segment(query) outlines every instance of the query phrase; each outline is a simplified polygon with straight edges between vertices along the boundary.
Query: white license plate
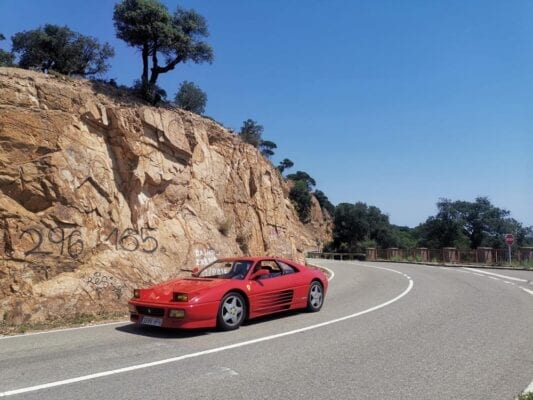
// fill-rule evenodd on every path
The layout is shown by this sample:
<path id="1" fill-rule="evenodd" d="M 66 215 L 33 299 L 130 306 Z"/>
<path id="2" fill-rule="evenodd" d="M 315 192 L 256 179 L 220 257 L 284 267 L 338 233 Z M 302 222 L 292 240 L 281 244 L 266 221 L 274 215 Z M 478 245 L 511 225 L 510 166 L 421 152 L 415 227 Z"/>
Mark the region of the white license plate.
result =
<path id="1" fill-rule="evenodd" d="M 142 316 L 141 324 L 146 325 L 156 326 L 161 327 L 162 323 L 162 318 L 149 317 L 145 316 L 143 318 Z"/>

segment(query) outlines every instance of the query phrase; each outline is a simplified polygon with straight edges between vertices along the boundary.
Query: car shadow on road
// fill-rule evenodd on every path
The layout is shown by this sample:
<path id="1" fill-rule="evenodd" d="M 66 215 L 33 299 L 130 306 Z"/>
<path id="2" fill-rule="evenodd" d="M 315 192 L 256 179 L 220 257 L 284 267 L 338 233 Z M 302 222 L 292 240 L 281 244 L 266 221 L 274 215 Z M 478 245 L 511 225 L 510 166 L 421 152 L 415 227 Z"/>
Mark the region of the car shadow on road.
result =
<path id="1" fill-rule="evenodd" d="M 217 331 L 214 329 L 191 329 L 185 330 L 181 329 L 171 329 L 148 326 L 140 326 L 132 323 L 127 325 L 116 327 L 115 330 L 124 333 L 162 339 L 184 339 L 211 334 Z"/>
<path id="2" fill-rule="evenodd" d="M 304 311 L 300 310 L 289 310 L 278 313 L 269 315 L 255 318 L 250 320 L 246 320 L 243 324 L 243 326 L 251 326 L 271 321 L 281 320 L 285 319 L 289 319 L 298 315 L 305 313 Z"/>
<path id="3" fill-rule="evenodd" d="M 124 333 L 148 337 L 163 339 L 185 339 L 200 336 L 210 335 L 210 334 L 222 332 L 215 328 L 187 329 L 174 329 L 149 326 L 140 326 L 133 323 L 130 324 L 116 327 L 115 330 Z M 301 310 L 291 310 L 284 312 L 256 318 L 244 322 L 242 326 L 245 327 L 277 320 L 288 319 L 306 313 Z"/>

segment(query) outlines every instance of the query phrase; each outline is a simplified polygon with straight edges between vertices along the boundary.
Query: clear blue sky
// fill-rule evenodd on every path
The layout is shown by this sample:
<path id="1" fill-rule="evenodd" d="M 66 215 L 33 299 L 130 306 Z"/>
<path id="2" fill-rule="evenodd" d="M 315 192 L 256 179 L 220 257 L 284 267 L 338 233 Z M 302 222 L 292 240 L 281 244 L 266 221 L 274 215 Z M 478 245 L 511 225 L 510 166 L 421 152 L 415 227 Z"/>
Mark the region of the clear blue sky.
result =
<path id="1" fill-rule="evenodd" d="M 441 197 L 471 201 L 478 195 L 488 196 L 497 206 L 511 210 L 513 216 L 527 225 L 533 224 L 533 1 L 464 0 L 456 1 L 244 0 L 179 1 L 182 6 L 195 9 L 207 18 L 211 34 L 209 41 L 215 49 L 215 62 L 211 65 L 182 65 L 163 77 L 161 84 L 172 97 L 182 80 L 193 80 L 208 93 L 207 114 L 237 130 L 246 118 L 255 119 L 265 127 L 265 137 L 279 144 L 275 162 L 286 156 L 295 162 L 294 168 L 307 171 L 334 203 L 362 201 L 380 207 L 395 224 L 414 226 L 436 212 L 435 202 Z M 81 0 L 0 0 L 0 30 L 5 36 L 46 23 L 66 24 L 73 29 L 111 43 L 117 51 L 108 76 L 128 85 L 141 74 L 139 54 L 114 37 L 112 14 L 114 0 Z M 173 10 L 178 2 L 166 0 Z"/>

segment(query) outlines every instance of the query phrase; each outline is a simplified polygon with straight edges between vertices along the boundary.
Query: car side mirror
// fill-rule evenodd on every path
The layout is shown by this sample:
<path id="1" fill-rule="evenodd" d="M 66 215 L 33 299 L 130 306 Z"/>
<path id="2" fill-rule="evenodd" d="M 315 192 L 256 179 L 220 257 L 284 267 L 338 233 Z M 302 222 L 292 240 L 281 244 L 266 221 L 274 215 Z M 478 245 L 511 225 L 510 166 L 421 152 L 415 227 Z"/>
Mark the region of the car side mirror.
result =
<path id="1" fill-rule="evenodd" d="M 259 270 L 253 273 L 251 277 L 252 280 L 256 280 L 261 278 L 262 277 L 266 276 L 270 274 L 269 271 L 268 271 L 264 269 L 259 269 Z"/>

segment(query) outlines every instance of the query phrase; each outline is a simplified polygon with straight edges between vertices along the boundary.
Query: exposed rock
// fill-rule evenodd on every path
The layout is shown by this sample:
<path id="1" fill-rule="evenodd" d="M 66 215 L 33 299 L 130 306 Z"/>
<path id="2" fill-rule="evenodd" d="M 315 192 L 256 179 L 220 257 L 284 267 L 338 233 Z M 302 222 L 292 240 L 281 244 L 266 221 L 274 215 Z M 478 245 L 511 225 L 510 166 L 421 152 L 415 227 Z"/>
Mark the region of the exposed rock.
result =
<path id="1" fill-rule="evenodd" d="M 244 144 L 233 134 L 212 121 L 184 111 L 147 107 L 123 92 L 88 81 L 63 79 L 18 69 L 0 68 L 0 319 L 14 324 L 72 317 L 79 315 L 123 310 L 133 288 L 183 274 L 194 267 L 204 265 L 217 257 L 245 254 L 260 255 L 278 255 L 302 261 L 304 251 L 316 249 L 317 243 L 329 240 L 332 224 L 313 199 L 312 223 L 302 226 L 288 197 L 286 184 L 272 164 L 250 145 Z"/>

